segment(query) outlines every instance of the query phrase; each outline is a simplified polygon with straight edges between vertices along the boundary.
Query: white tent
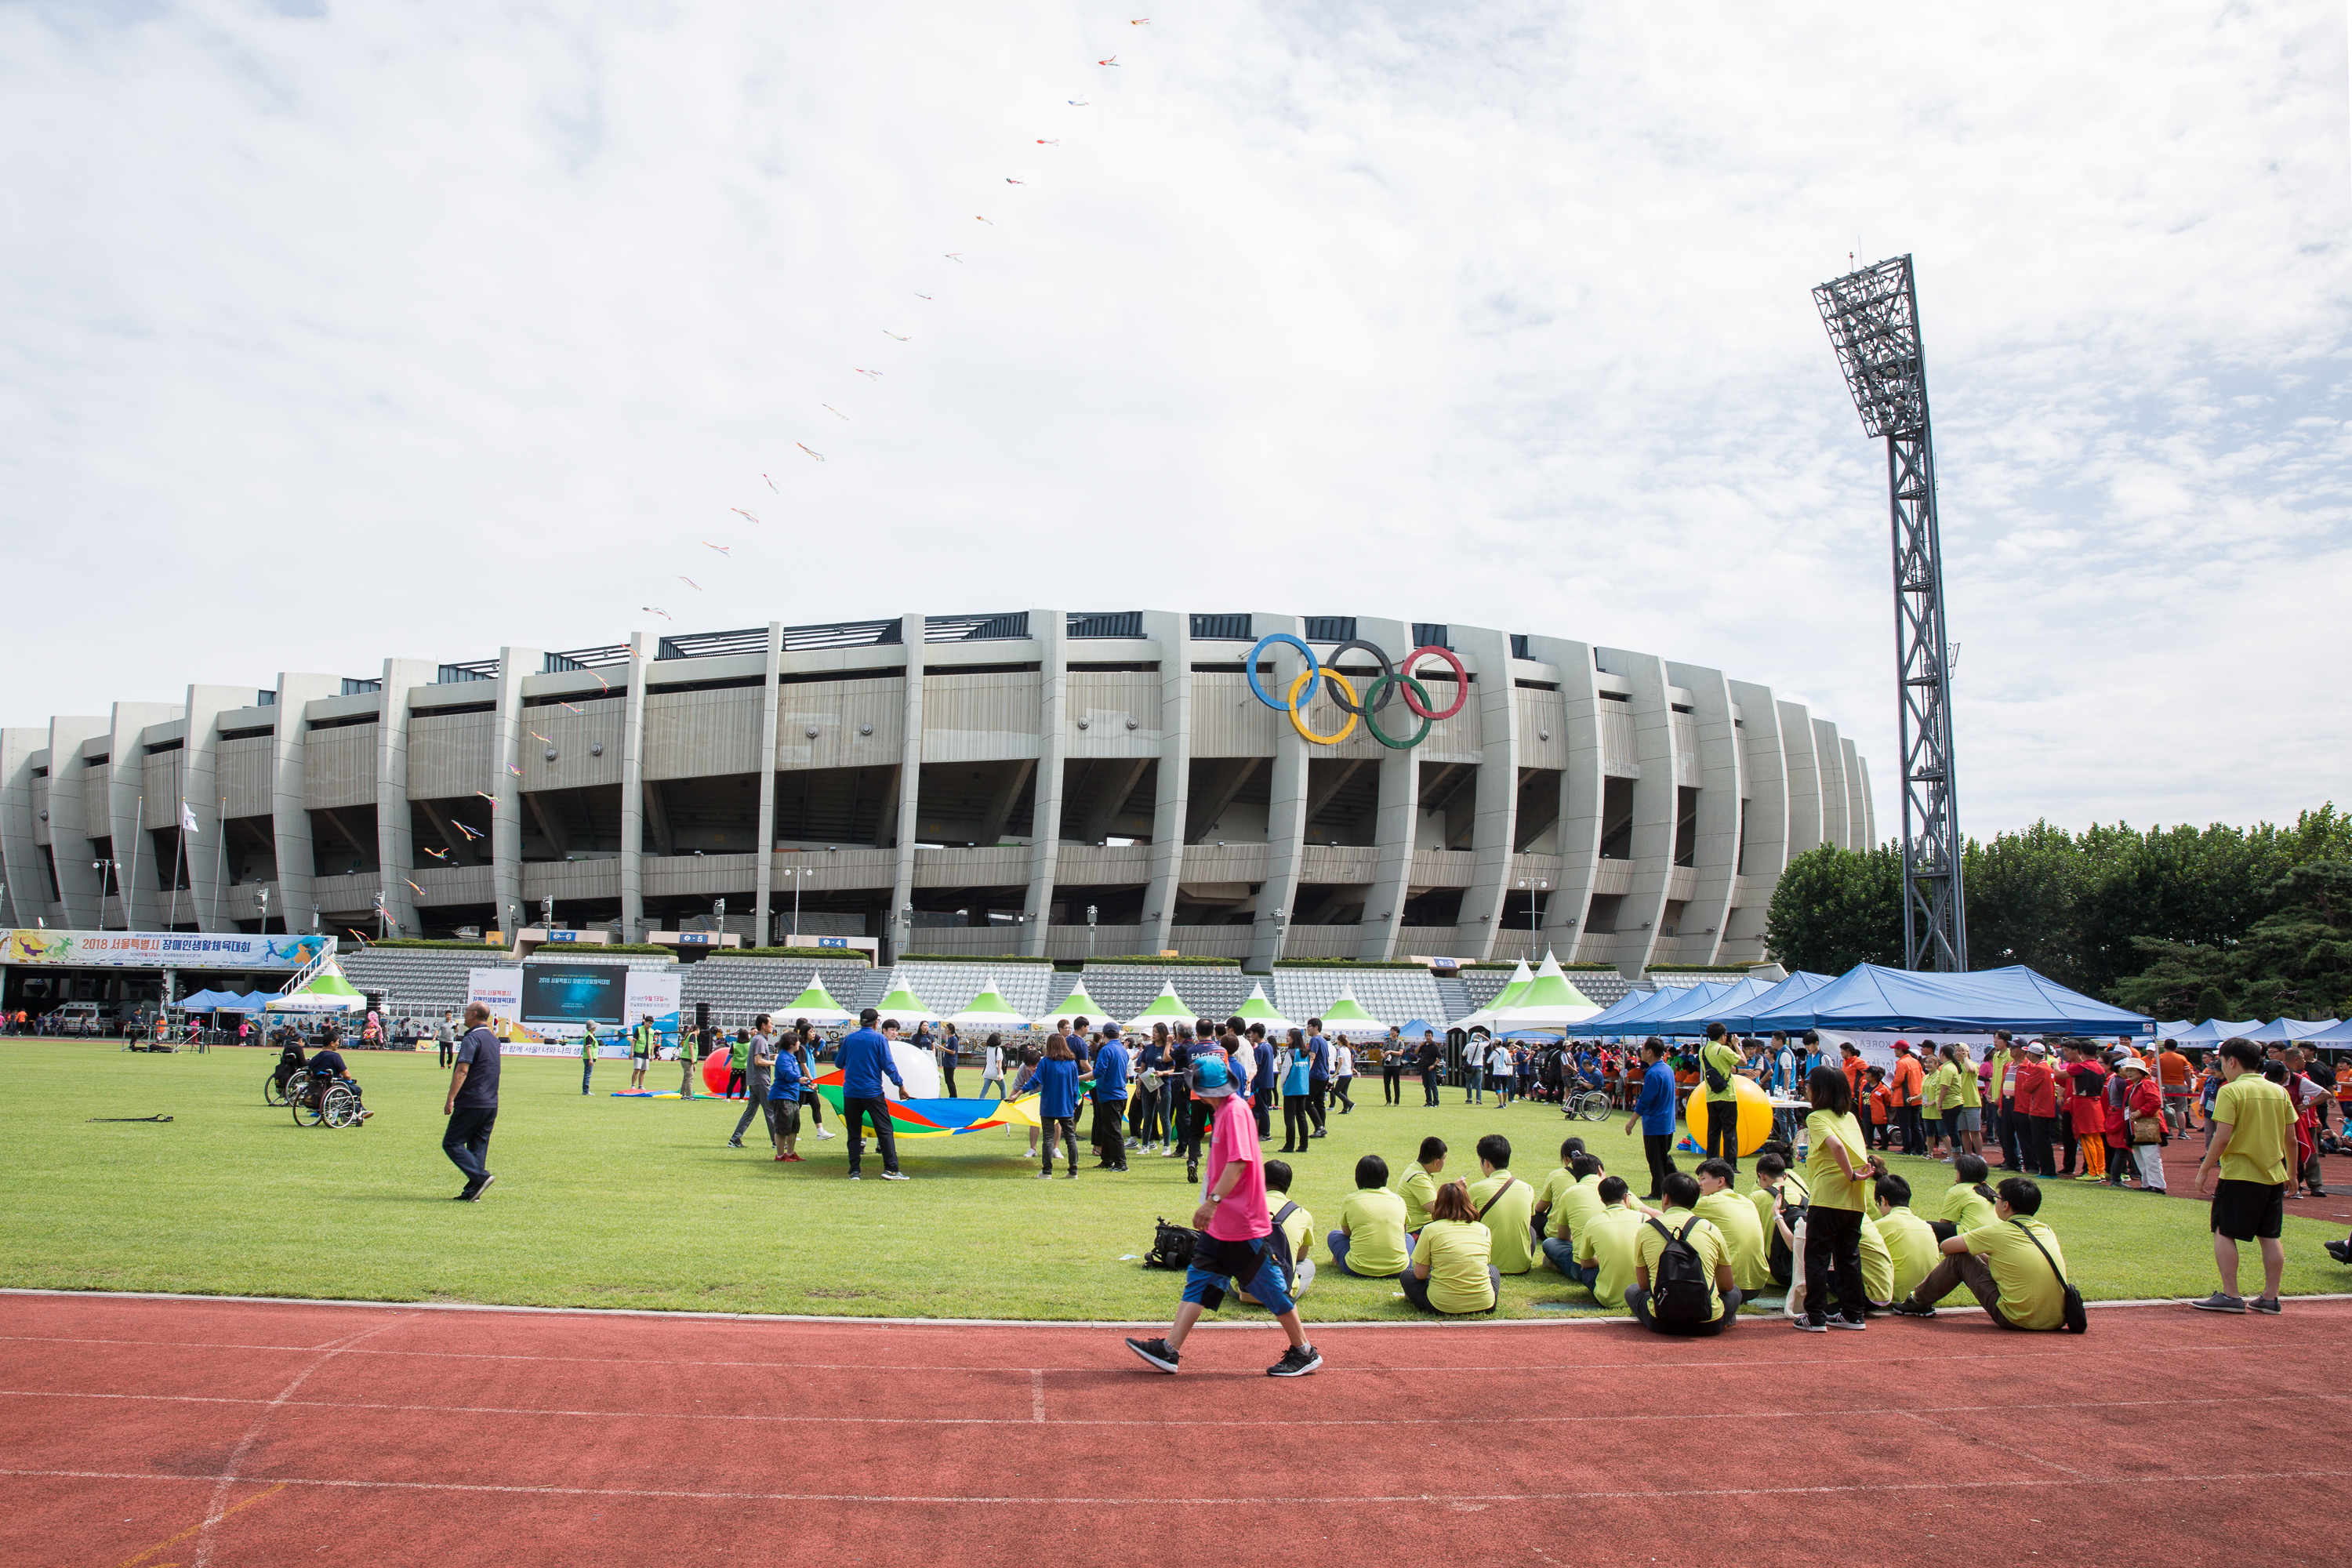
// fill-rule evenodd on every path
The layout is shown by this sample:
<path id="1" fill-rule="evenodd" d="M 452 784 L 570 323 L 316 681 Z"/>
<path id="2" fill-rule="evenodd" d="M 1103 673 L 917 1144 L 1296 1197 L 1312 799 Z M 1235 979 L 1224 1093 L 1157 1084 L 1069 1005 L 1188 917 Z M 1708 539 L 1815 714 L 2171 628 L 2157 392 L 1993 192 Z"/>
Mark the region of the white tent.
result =
<path id="1" fill-rule="evenodd" d="M 1555 1027 L 1579 1023 L 1602 1011 L 1568 981 L 1555 956 L 1549 955 L 1514 1006 L 1497 1012 L 1492 1026 L 1496 1034 L 1528 1028 Z"/>
<path id="2" fill-rule="evenodd" d="M 992 974 L 986 980 L 982 988 L 962 1011 L 950 1016 L 946 1020 L 961 1029 L 977 1027 L 1003 1029 L 1026 1027 L 1028 1021 L 1024 1016 L 1014 1011 L 999 992 L 995 979 Z"/>

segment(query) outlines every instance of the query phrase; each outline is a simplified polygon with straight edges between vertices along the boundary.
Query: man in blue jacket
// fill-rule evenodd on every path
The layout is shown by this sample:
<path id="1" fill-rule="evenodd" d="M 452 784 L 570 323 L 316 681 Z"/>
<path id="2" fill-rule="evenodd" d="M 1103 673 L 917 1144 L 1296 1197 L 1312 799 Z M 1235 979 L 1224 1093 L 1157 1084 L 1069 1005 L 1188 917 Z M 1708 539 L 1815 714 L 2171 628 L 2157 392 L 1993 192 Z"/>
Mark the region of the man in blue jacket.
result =
<path id="1" fill-rule="evenodd" d="M 1322 1034 L 1323 1022 L 1319 1017 L 1309 1020 L 1309 1071 L 1308 1075 L 1309 1106 L 1314 1125 L 1313 1137 L 1319 1138 L 1326 1136 L 1326 1109 L 1330 1082 L 1331 1055 L 1330 1047 Z"/>
<path id="2" fill-rule="evenodd" d="M 862 1117 L 871 1120 L 885 1166 L 884 1180 L 909 1180 L 899 1169 L 892 1127 L 882 1085 L 885 1076 L 904 1093 L 906 1089 L 890 1054 L 888 1037 L 875 1026 L 878 1014 L 869 1006 L 860 1013 L 860 1027 L 844 1036 L 837 1047 L 836 1062 L 843 1074 L 843 1113 L 847 1123 L 849 1179 L 860 1180 L 863 1146 Z M 884 1027 L 894 1034 L 898 1025 L 892 1019 Z"/>
<path id="3" fill-rule="evenodd" d="M 1092 1069 L 1092 1092 L 1094 1113 L 1091 1139 L 1097 1152 L 1097 1169 L 1124 1172 L 1128 1169 L 1121 1118 L 1129 1089 L 1130 1057 L 1121 1039 L 1119 1025 L 1108 1022 L 1103 1028 L 1103 1043 L 1094 1056 Z"/>
<path id="4" fill-rule="evenodd" d="M 1676 1085 L 1673 1071 L 1666 1064 L 1664 1044 L 1654 1037 L 1644 1043 L 1642 1050 L 1646 1064 L 1639 1094 L 1624 1131 L 1630 1134 L 1639 1121 L 1650 1171 L 1650 1191 L 1642 1201 L 1663 1202 L 1664 1178 L 1675 1169 L 1670 1153 L 1675 1124 Z"/>
<path id="5" fill-rule="evenodd" d="M 1253 1112 L 1260 1142 L 1269 1140 L 1275 1092 L 1274 1079 L 1275 1053 L 1262 1024 L 1249 1024 L 1244 1036 L 1250 1052 Z"/>

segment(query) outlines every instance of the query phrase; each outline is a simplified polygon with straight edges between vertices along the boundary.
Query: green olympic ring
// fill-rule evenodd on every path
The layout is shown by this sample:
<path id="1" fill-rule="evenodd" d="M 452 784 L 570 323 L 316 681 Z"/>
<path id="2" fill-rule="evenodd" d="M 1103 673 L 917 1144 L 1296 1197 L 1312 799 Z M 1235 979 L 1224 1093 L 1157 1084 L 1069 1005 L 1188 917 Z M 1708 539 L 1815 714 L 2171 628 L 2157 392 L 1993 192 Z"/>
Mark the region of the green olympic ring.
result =
<path id="1" fill-rule="evenodd" d="M 1424 713 L 1431 704 L 1430 694 L 1415 678 L 1393 672 L 1378 676 L 1365 690 L 1361 704 L 1361 716 L 1367 729 L 1373 738 L 1388 748 L 1402 751 L 1412 749 L 1425 740 L 1434 721 Z M 1422 715 L 1420 728 L 1409 740 L 1393 739 L 1380 727 L 1377 715 L 1391 689 L 1400 684 L 1419 699 L 1419 708 L 1414 708 L 1409 699 L 1408 707 Z"/>

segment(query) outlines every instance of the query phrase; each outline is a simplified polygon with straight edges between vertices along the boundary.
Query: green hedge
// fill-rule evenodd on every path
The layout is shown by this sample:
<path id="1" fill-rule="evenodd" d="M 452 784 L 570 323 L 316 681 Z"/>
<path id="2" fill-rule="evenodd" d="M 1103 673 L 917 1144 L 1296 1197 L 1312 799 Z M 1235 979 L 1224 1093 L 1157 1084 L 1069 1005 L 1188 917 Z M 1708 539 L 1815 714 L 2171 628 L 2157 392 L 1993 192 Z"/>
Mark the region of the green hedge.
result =
<path id="1" fill-rule="evenodd" d="M 1238 958 L 1191 955 L 1172 957 L 1151 955 L 1118 955 L 1095 958 L 1087 962 L 1095 966 L 1209 967 L 1238 969 L 1243 961 Z"/>
<path id="2" fill-rule="evenodd" d="M 1276 968 L 1316 968 L 1362 971 L 1381 970 L 1427 971 L 1429 966 L 1425 963 L 1406 960 L 1375 961 L 1367 962 L 1342 958 L 1313 958 L 1276 961 Z"/>
<path id="3" fill-rule="evenodd" d="M 491 943 L 448 939 L 416 939 L 404 938 L 380 941 L 370 941 L 365 944 L 368 949 L 452 951 L 462 951 L 482 954 L 502 954 L 510 951 L 508 947 Z"/>
<path id="4" fill-rule="evenodd" d="M 1743 975 L 1755 965 L 1744 963 L 1703 965 L 1699 964 L 1650 964 L 1645 966 L 1645 973 L 1718 973 Z"/>
<path id="5" fill-rule="evenodd" d="M 809 960 L 825 960 L 870 965 L 870 962 L 863 950 L 829 948 L 768 947 L 710 950 L 705 960 L 723 958 L 749 958 Z M 656 951 L 669 952 L 667 948 Z"/>
<path id="6" fill-rule="evenodd" d="M 1054 961 L 1045 955 L 1013 954 L 980 955 L 907 952 L 899 955 L 895 963 L 915 962 L 925 963 L 1004 964 L 1051 964 Z"/>
<path id="7" fill-rule="evenodd" d="M 1559 967 L 1566 973 L 1585 972 L 1616 972 L 1616 964 L 1604 962 L 1561 963 Z M 1461 965 L 1461 971 L 1515 971 L 1517 965 L 1517 961 L 1481 961 Z M 1538 967 L 1530 964 L 1531 971 Z"/>

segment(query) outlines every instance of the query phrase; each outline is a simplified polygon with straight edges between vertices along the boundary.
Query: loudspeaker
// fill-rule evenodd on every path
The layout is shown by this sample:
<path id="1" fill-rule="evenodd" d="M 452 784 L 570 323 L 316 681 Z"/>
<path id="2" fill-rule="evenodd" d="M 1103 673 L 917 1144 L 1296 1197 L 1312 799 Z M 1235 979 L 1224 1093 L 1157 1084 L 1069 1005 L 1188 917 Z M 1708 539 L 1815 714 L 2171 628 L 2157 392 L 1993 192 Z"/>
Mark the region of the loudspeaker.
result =
<path id="1" fill-rule="evenodd" d="M 373 991 L 363 993 L 366 1010 L 381 1014 L 383 1005 L 384 993 Z"/>
<path id="2" fill-rule="evenodd" d="M 708 1030 L 710 1023 L 710 1007 L 707 1002 L 698 1002 L 695 1005 L 695 1026 L 698 1032 Z"/>

